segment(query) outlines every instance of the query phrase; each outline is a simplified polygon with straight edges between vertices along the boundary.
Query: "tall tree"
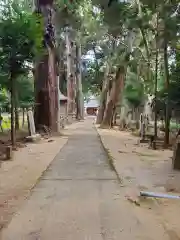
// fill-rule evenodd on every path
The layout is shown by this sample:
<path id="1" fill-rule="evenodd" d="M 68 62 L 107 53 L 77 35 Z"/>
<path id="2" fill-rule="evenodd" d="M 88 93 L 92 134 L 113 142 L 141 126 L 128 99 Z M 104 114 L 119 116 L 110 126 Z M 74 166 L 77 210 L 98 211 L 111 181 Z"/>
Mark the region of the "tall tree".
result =
<path id="1" fill-rule="evenodd" d="M 22 4 L 18 5 L 16 1 L 9 0 L 6 4 L 3 5 L 1 10 L 0 29 L 0 50 L 1 61 L 0 65 L 1 69 L 1 74 L 7 77 L 7 86 L 11 93 L 11 137 L 12 145 L 15 145 L 14 110 L 15 108 L 16 79 L 23 73 L 28 71 L 28 63 L 32 63 L 37 53 L 41 48 L 42 35 L 42 31 L 41 24 L 36 22 L 36 19 L 30 13 L 23 11 Z"/>
<path id="2" fill-rule="evenodd" d="M 44 53 L 42 58 L 36 60 L 35 65 L 34 78 L 35 76 L 35 123 L 37 129 L 41 129 L 42 126 L 46 126 L 54 132 L 58 131 L 59 116 L 58 115 L 58 107 L 59 103 L 58 96 L 58 87 L 59 89 L 57 78 L 58 73 L 56 65 L 58 61 L 56 56 L 55 38 L 53 22 L 53 6 L 52 8 L 53 0 L 40 0 L 39 2 L 35 1 L 35 11 L 38 16 L 40 15 L 44 24 L 44 41 L 43 39 L 44 47 Z"/>

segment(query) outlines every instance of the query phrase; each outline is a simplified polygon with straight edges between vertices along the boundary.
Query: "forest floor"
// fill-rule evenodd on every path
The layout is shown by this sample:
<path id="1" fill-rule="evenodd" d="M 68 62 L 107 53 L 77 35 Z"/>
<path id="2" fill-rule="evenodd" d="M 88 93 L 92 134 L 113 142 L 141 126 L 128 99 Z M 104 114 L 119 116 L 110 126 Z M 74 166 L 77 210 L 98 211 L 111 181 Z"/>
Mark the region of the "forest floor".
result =
<path id="1" fill-rule="evenodd" d="M 92 122 L 92 118 L 88 118 L 86 121 L 71 125 L 66 132 L 68 140 L 64 147 L 59 146 L 60 151 L 52 162 L 53 155 L 51 156 L 50 165 L 31 192 L 30 196 L 18 210 L 7 227 L 2 230 L 0 236 L 0 240 L 15 240 L 24 239 L 29 240 L 38 239 L 47 240 L 51 239 L 56 240 L 117 240 L 121 239 L 132 240 L 138 239 L 139 240 L 180 240 L 179 214 L 180 204 L 179 200 L 155 199 L 138 199 L 139 190 L 146 190 L 160 192 L 167 192 L 180 193 L 180 173 L 171 170 L 171 163 L 172 151 L 168 150 L 162 151 L 155 151 L 151 150 L 145 145 L 140 145 L 137 143 L 138 139 L 126 132 L 121 132 L 114 130 L 107 130 L 96 128 Z M 47 148 L 43 143 L 38 157 L 38 161 L 43 162 L 43 158 L 51 151 L 49 145 L 54 143 L 47 143 Z M 38 164 L 34 158 L 32 174 Z M 21 185 L 26 176 L 20 176 L 19 185 Z M 13 192 L 14 186 L 7 186 L 9 193 Z M 10 176 L 14 174 L 16 168 L 12 169 Z M 34 149 L 33 154 L 37 157 L 37 150 Z M 58 146 L 56 146 L 54 151 L 58 152 Z M 31 167 L 25 166 L 26 171 Z M 23 158 L 19 161 L 23 162 Z"/>
<path id="2" fill-rule="evenodd" d="M 166 233 L 168 233 L 171 240 L 179 240 L 180 236 L 179 217 L 180 201 L 178 200 L 147 198 L 139 198 L 140 191 L 148 191 L 158 193 L 162 193 L 180 195 L 180 172 L 172 170 L 172 158 L 173 152 L 170 150 L 155 150 L 149 149 L 147 144 L 139 144 L 139 138 L 131 135 L 132 133 L 120 131 L 116 129 L 100 129 L 97 125 L 97 130 L 100 136 L 102 142 L 114 166 L 121 181 L 121 186 L 125 197 L 133 204 L 138 217 L 142 216 L 144 223 L 149 221 L 147 216 L 151 216 L 154 220 L 154 222 L 158 223 L 164 227 Z M 157 227 L 155 227 L 152 231 L 157 231 Z M 137 209 L 136 204 L 138 205 L 140 210 Z M 152 221 L 148 223 L 151 225 Z"/>

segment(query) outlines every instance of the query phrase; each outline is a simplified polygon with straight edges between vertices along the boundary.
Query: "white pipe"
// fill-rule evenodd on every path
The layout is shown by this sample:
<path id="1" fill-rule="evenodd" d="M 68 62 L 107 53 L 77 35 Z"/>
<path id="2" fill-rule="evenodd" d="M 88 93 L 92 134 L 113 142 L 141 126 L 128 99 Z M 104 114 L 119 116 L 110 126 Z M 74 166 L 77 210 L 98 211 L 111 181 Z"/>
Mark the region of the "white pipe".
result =
<path id="1" fill-rule="evenodd" d="M 174 195 L 165 194 L 161 193 L 147 192 L 141 191 L 140 194 L 140 196 L 147 197 L 161 198 L 176 199 L 180 199 L 180 196 Z"/>

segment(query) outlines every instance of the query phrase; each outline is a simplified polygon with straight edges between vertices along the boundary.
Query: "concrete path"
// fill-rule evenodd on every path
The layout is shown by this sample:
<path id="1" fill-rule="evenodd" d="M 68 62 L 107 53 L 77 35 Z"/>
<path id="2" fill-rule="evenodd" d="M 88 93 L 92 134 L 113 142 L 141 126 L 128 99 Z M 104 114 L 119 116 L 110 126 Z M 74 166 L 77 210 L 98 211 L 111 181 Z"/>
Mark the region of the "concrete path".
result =
<path id="1" fill-rule="evenodd" d="M 107 157 L 103 149 L 91 119 L 84 122 L 78 123 L 74 129 L 68 130 L 69 138 L 68 142 L 59 153 L 51 165 L 33 191 L 31 197 L 14 217 L 8 227 L 4 229 L 1 236 L 0 240 L 35 240 L 39 239 L 46 240 L 116 240 L 124 239 L 128 240 L 143 239 L 152 239 L 147 232 L 147 228 L 137 219 L 136 215 L 133 211 L 130 203 L 121 194 L 121 187 L 114 172 L 110 169 Z M 161 235 L 155 239 L 163 239 Z M 154 231 L 150 228 L 149 233 Z"/>

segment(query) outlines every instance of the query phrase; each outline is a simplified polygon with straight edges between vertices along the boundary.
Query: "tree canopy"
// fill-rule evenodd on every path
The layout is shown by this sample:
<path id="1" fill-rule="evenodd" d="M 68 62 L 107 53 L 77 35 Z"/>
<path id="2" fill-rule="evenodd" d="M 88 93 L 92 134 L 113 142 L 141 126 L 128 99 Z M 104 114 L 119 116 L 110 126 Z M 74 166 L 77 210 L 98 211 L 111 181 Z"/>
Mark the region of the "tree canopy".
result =
<path id="1" fill-rule="evenodd" d="M 167 113 L 169 108 L 168 105 L 172 103 L 178 105 L 180 101 L 179 97 L 180 43 L 179 35 L 180 29 L 180 5 L 178 0 L 159 0 L 155 1 L 145 0 L 121 1 L 116 0 L 112 1 L 106 0 L 77 0 L 73 1 L 55 0 L 52 6 L 53 10 L 53 20 L 56 44 L 56 51 L 61 63 L 60 66 L 60 81 L 59 85 L 62 92 L 66 95 L 68 87 L 68 82 L 67 69 L 68 61 L 72 56 L 67 56 L 67 48 L 66 35 L 68 30 L 70 41 L 70 49 L 74 46 L 81 47 L 82 56 L 80 60 L 82 80 L 82 88 L 85 95 L 91 94 L 101 96 L 101 107 L 103 112 L 101 121 L 102 125 L 110 125 L 114 109 L 117 105 L 121 105 L 125 99 L 130 107 L 137 107 L 145 103 L 149 94 L 154 95 L 156 100 L 160 99 L 165 102 Z M 1 89 L 5 89 L 9 92 L 9 78 L 12 73 L 17 80 L 17 89 L 27 89 L 25 96 L 19 91 L 19 97 L 25 101 L 32 101 L 33 91 L 31 83 L 26 80 L 27 73 L 35 58 L 41 51 L 44 36 L 42 19 L 38 16 L 33 15 L 30 9 L 23 0 L 18 5 L 16 0 L 9 0 L 7 4 L 2 5 L 0 24 L 0 67 Z M 72 70 L 75 66 L 71 62 L 71 70 L 73 71 L 76 84 L 79 76 L 79 70 Z M 77 67 L 77 55 L 75 58 L 72 51 L 73 60 Z M 167 126 L 168 130 L 168 114 L 166 114 Z"/>

